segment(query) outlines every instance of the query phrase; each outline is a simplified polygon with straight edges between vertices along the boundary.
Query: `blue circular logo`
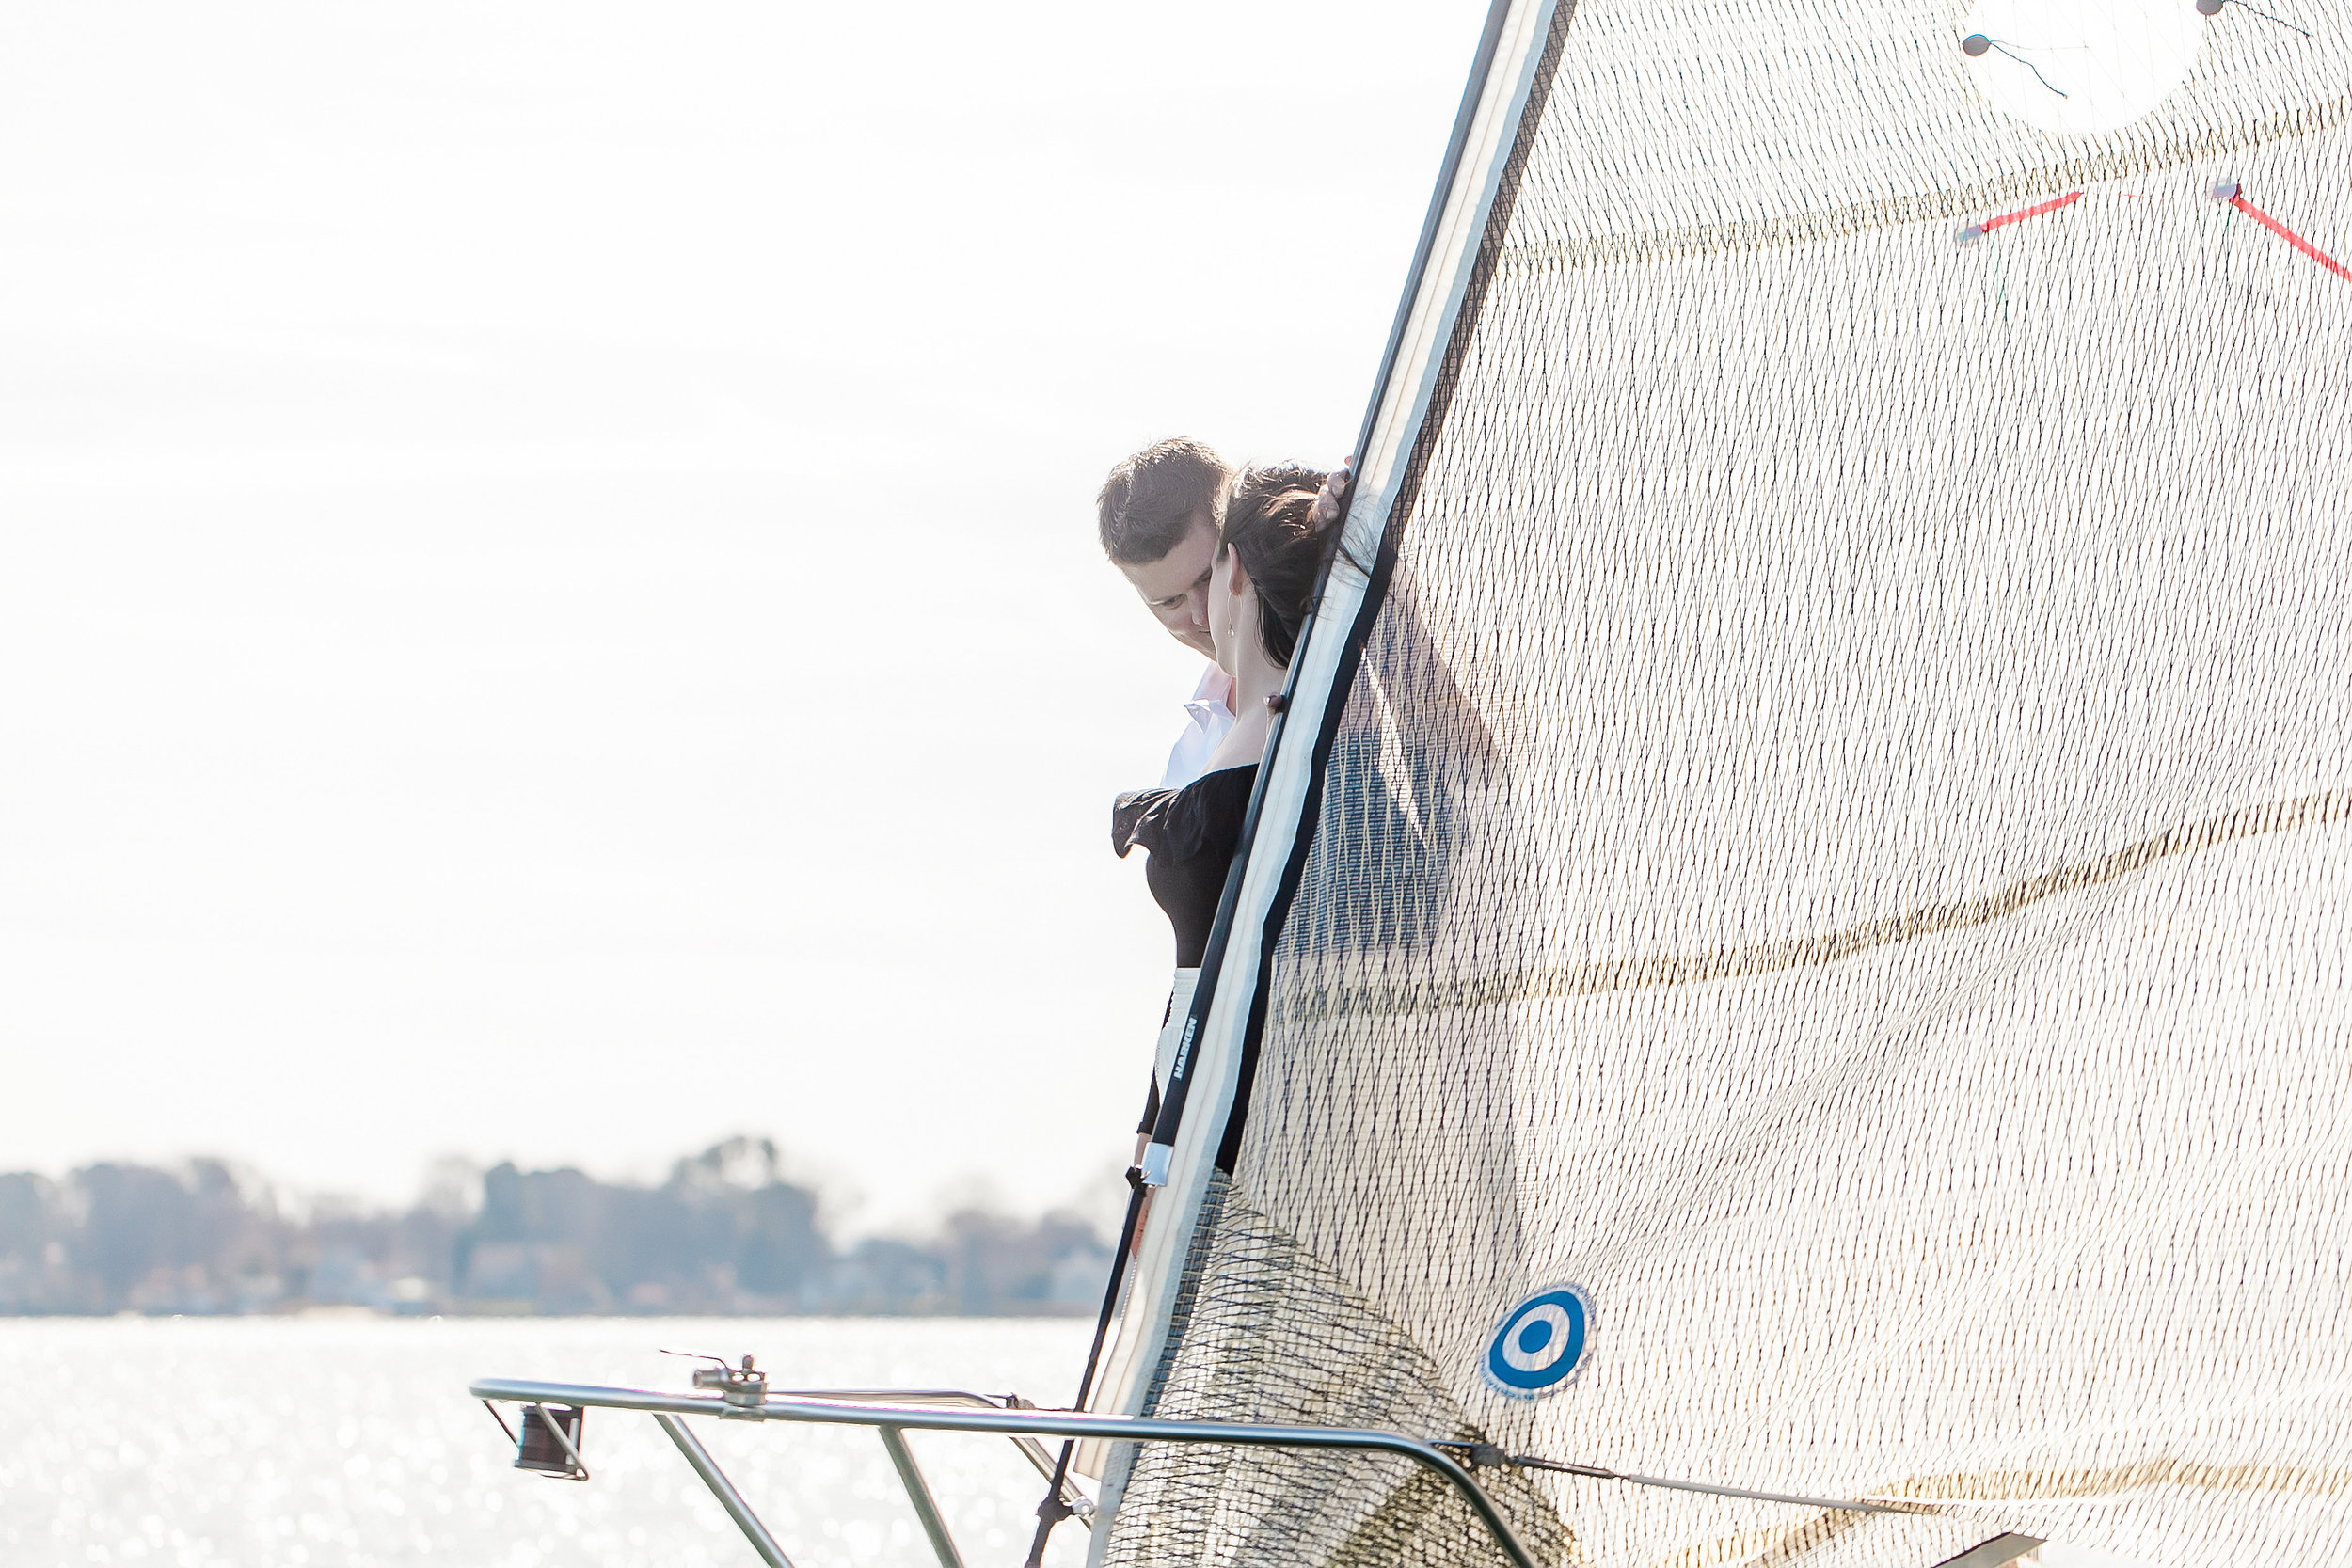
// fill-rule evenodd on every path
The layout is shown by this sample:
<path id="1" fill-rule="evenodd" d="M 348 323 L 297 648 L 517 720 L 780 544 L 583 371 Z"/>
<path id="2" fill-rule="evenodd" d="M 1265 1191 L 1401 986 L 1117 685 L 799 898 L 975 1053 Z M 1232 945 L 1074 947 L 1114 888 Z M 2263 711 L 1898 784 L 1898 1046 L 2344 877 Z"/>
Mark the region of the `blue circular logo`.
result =
<path id="1" fill-rule="evenodd" d="M 1491 1334 L 1482 1368 L 1486 1382 L 1508 1397 L 1526 1399 L 1536 1397 L 1568 1381 L 1580 1367 L 1586 1347 L 1591 1318 L 1590 1299 L 1580 1287 L 1560 1284 L 1532 1295 L 1506 1312 Z"/>

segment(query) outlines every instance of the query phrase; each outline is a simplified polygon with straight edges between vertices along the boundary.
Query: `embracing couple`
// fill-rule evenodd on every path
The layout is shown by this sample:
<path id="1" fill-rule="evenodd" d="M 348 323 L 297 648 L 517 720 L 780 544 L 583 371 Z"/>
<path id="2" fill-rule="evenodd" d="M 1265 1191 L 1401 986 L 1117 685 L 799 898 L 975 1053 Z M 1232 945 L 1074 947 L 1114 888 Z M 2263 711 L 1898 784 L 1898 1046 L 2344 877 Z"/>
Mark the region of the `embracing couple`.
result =
<path id="1" fill-rule="evenodd" d="M 1138 846 L 1147 851 L 1146 882 L 1173 927 L 1177 971 L 1142 1130 L 1149 1131 L 1217 908 L 1271 724 L 1271 702 L 1281 690 L 1339 516 L 1350 472 L 1281 465 L 1232 469 L 1200 443 L 1174 438 L 1136 452 L 1113 470 L 1098 497 L 1100 539 L 1105 552 L 1170 636 L 1213 660 L 1186 706 L 1189 718 L 1157 788 L 1121 795 L 1113 811 L 1113 847 L 1121 857 Z"/>

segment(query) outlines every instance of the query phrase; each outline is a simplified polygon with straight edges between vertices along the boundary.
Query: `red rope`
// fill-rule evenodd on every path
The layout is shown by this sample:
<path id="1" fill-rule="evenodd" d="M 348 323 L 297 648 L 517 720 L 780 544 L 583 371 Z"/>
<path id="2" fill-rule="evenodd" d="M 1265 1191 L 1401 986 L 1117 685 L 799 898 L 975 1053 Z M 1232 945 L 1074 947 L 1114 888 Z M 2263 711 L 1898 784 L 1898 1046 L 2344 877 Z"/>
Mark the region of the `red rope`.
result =
<path id="1" fill-rule="evenodd" d="M 2084 192 L 2077 190 L 2054 198 L 1986 219 L 1974 226 L 1979 232 L 1988 232 L 2003 226 L 2049 214 L 2063 209 L 2081 199 Z"/>
<path id="2" fill-rule="evenodd" d="M 2299 252 L 2341 278 L 2352 282 L 2352 270 L 2323 252 L 2278 220 L 2248 201 L 2240 191 L 2229 197 L 2228 204 L 2249 216 L 2270 231 L 2283 239 Z"/>

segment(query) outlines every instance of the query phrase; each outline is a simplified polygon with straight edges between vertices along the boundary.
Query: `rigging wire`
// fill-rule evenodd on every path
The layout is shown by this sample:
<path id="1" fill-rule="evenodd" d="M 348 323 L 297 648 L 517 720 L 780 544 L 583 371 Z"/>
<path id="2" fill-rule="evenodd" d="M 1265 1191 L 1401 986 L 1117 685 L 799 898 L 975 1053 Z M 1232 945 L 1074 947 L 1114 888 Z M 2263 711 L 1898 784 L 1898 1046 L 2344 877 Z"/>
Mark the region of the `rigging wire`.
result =
<path id="1" fill-rule="evenodd" d="M 1491 1444 L 1437 1441 L 1432 1446 L 1460 1453 L 1470 1468 L 1507 1466 L 1563 1474 L 1586 1479 L 1834 1511 L 1882 1513 L 1932 1513 L 1938 1512 L 1933 1505 L 1889 1499 L 1868 1500 L 1826 1498 L 1646 1476 L 1528 1455 L 1513 1455 Z"/>
<path id="2" fill-rule="evenodd" d="M 1085 1410 L 1117 1306 L 1127 1260 L 1132 1250 L 1147 1191 L 1135 1169 L 1129 1173 L 1131 1192 L 1093 1338 L 1082 1373 L 1073 1409 Z M 1039 1522 L 1024 1568 L 1041 1568 L 1048 1539 L 1057 1524 L 1076 1512 L 1065 1498 L 1065 1484 L 1075 1444 L 1073 1439 L 1064 1439 L 1053 1470 L 1047 1495 L 1037 1507 Z"/>

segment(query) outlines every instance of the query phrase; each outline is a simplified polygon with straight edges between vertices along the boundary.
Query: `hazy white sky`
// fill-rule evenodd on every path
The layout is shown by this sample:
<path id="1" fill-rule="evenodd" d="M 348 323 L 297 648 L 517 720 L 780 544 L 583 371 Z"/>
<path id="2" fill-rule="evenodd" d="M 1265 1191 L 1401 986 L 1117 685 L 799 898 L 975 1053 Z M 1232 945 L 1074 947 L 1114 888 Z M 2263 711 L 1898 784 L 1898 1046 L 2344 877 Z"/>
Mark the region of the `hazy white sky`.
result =
<path id="1" fill-rule="evenodd" d="M 8 6 L 0 98 L 0 1169 L 218 1151 L 300 1185 L 401 1199 L 443 1152 L 638 1173 L 735 1130 L 772 1132 L 803 1169 L 866 1195 L 860 1226 L 894 1225 L 983 1186 L 1025 1207 L 1063 1200 L 1123 1158 L 1167 978 L 1170 941 L 1133 863 L 1108 853 L 1109 798 L 1154 778 L 1197 666 L 1151 625 L 1091 544 L 1091 493 L 1113 460 L 1161 434 L 1196 433 L 1235 455 L 1328 460 L 1352 440 L 1484 11 L 1482 0 L 1386 6 L 304 4 Z"/>

